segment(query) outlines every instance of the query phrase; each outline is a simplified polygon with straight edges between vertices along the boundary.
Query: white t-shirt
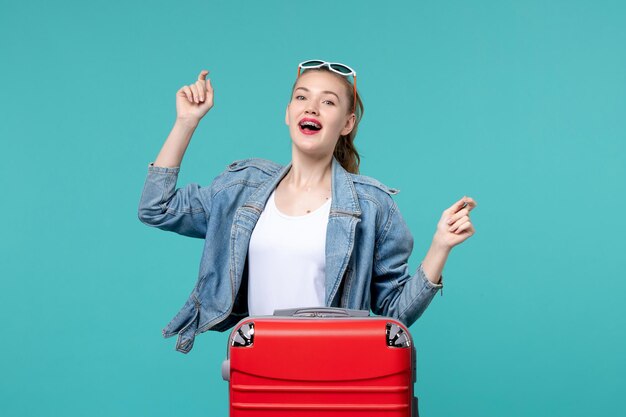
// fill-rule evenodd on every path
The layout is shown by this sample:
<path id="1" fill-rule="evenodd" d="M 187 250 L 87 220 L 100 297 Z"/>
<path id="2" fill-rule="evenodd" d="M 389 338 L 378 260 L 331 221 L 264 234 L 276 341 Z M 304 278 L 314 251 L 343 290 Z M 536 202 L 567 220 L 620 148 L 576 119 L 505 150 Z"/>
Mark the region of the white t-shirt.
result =
<path id="1" fill-rule="evenodd" d="M 331 198 L 317 209 L 303 216 L 289 216 L 280 212 L 276 206 L 273 191 L 251 235 L 248 256 L 248 306 L 250 315 L 270 315 L 277 309 L 321 306 L 325 306 L 325 253 L 326 231 L 331 202 Z"/>

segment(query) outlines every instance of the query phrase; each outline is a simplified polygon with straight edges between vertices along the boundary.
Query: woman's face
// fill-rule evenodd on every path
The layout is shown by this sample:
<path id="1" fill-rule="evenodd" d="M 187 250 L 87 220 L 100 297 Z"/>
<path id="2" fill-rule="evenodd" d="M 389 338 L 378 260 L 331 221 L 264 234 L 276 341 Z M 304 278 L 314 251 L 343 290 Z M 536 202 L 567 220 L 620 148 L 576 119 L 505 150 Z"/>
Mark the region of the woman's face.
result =
<path id="1" fill-rule="evenodd" d="M 354 128 L 355 116 L 350 110 L 349 99 L 346 95 L 346 88 L 340 79 L 325 71 L 316 71 L 310 70 L 304 72 L 298 79 L 289 104 L 286 111 L 285 121 L 289 128 L 293 144 L 297 150 L 312 156 L 321 157 L 332 155 L 340 135 L 346 135 Z"/>

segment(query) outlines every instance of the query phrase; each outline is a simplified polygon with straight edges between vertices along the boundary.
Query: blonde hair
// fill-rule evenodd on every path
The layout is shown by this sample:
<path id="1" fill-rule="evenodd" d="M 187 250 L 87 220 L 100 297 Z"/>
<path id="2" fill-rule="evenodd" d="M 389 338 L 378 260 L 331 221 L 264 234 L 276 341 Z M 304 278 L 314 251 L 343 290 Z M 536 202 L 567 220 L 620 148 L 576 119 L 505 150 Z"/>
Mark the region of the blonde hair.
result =
<path id="1" fill-rule="evenodd" d="M 355 101 L 354 87 L 346 77 L 338 74 L 325 67 L 306 69 L 300 75 L 310 71 L 324 71 L 335 76 L 343 82 L 348 100 L 348 115 L 354 108 L 355 120 L 353 129 L 346 135 L 341 135 L 335 147 L 333 155 L 346 171 L 355 174 L 359 174 L 360 157 L 354 143 L 357 132 L 358 125 L 362 117 L 364 111 L 364 107 L 357 89 L 356 92 L 356 106 Z M 297 82 L 297 78 L 292 88 L 292 96 Z"/>

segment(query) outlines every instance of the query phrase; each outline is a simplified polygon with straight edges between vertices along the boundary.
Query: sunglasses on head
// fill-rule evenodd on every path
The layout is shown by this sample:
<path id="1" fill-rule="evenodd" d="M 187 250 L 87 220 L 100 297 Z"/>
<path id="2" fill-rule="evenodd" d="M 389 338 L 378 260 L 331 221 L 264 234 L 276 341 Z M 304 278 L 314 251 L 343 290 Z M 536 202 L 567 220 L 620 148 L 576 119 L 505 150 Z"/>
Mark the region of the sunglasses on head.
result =
<path id="1" fill-rule="evenodd" d="M 303 70 L 320 68 L 327 67 L 330 71 L 334 72 L 343 76 L 353 76 L 353 81 L 354 101 L 353 112 L 355 111 L 357 99 L 356 94 L 356 73 L 353 69 L 346 65 L 341 63 L 333 63 L 320 60 L 306 60 L 308 61 L 301 62 L 298 66 L 298 78 Z"/>

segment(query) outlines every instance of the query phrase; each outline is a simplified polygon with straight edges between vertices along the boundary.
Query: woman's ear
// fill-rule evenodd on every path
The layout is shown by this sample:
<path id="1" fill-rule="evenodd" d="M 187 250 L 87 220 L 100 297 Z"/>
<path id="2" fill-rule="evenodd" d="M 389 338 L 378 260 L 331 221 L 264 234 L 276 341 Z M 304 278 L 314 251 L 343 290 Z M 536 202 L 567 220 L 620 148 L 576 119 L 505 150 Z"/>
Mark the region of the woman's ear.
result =
<path id="1" fill-rule="evenodd" d="M 353 129 L 355 125 L 356 119 L 355 113 L 351 113 L 351 114 L 346 121 L 346 123 L 344 127 L 341 132 L 342 137 L 343 136 L 348 135 Z"/>
<path id="2" fill-rule="evenodd" d="M 285 118 L 285 122 L 288 127 L 289 125 L 289 103 L 286 108 Z"/>

